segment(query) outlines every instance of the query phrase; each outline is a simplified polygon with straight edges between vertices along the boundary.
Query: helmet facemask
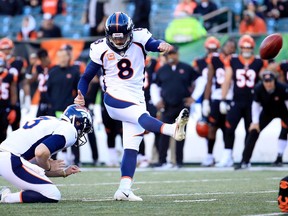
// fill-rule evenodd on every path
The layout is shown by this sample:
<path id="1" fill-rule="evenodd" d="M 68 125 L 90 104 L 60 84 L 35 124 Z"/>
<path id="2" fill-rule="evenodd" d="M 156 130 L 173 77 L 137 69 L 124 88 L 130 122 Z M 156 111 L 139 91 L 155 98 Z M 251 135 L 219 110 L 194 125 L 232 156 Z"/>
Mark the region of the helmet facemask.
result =
<path id="1" fill-rule="evenodd" d="M 73 104 L 75 105 L 70 105 L 64 112 L 61 116 L 61 118 L 71 123 L 75 128 L 77 132 L 77 139 L 76 146 L 80 146 L 84 145 L 87 141 L 87 140 L 84 134 L 93 132 L 93 123 L 91 115 L 88 109 L 79 105 Z"/>
<path id="2" fill-rule="evenodd" d="M 77 120 L 75 116 L 73 116 L 71 124 L 75 126 L 78 135 L 77 142 L 76 146 L 79 147 L 87 143 L 87 138 L 85 136 L 86 133 L 91 133 L 93 131 L 93 127 L 92 126 L 89 122 L 88 118 L 86 117 L 84 117 L 82 122 L 78 120 Z"/>
<path id="3" fill-rule="evenodd" d="M 125 49 L 130 43 L 132 38 L 132 34 L 130 33 L 125 35 L 122 33 L 112 33 L 112 35 L 108 35 L 108 39 L 111 44 L 118 49 L 121 50 Z"/>
<path id="4" fill-rule="evenodd" d="M 130 17 L 124 13 L 118 12 L 117 12 L 108 17 L 108 18 L 105 25 L 105 30 L 107 42 L 108 46 L 116 52 L 119 52 L 127 50 L 131 44 L 133 36 L 132 31 L 134 27 L 134 25 Z"/>

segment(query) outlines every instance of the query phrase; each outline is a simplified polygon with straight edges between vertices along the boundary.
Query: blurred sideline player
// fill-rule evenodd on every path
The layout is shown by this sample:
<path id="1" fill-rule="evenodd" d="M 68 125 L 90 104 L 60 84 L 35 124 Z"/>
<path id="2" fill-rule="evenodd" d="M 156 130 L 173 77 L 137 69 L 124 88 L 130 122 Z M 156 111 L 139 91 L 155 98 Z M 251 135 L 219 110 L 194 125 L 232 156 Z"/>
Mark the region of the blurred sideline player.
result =
<path id="1" fill-rule="evenodd" d="M 89 85 L 89 87 L 86 97 L 85 95 L 85 99 L 87 102 L 85 105 L 86 108 L 88 108 L 93 118 L 94 116 L 94 106 L 97 92 L 100 86 L 100 85 L 98 80 L 96 76 Z M 70 57 L 70 66 L 74 67 L 75 68 L 79 71 L 81 76 L 85 72 L 86 64 L 82 61 L 78 60 L 74 60 L 73 53 L 73 46 L 72 46 L 68 44 L 63 44 L 60 48 L 60 50 L 64 50 L 68 52 Z M 88 133 L 87 135 L 92 154 L 93 165 L 96 166 L 98 162 L 98 156 L 97 141 L 95 133 L 94 132 L 92 133 Z M 80 155 L 79 148 L 73 148 L 74 153 L 76 154 L 76 158 L 79 157 L 80 159 Z M 79 165 L 81 164 L 79 160 Z"/>
<path id="2" fill-rule="evenodd" d="M 51 106 L 50 106 L 48 97 L 47 92 L 47 81 L 49 76 L 48 72 L 53 66 L 51 62 L 51 59 L 48 54 L 47 50 L 43 49 L 39 49 L 37 52 L 37 56 L 38 60 L 36 64 L 32 67 L 31 72 L 32 77 L 31 78 L 29 82 L 31 83 L 38 82 L 37 91 L 40 94 L 39 99 L 38 107 L 36 115 L 36 117 L 48 115 L 51 115 Z"/>
<path id="3" fill-rule="evenodd" d="M 14 121 L 15 123 L 16 117 L 16 112 L 15 108 L 17 101 L 17 75 L 15 74 L 10 73 L 8 68 L 6 66 L 6 55 L 2 52 L 0 50 L 0 143 L 6 139 L 7 135 L 7 131 L 9 124 L 13 124 Z"/>
<path id="4" fill-rule="evenodd" d="M 272 165 L 277 166 L 282 166 L 283 164 L 283 155 L 287 146 L 287 137 L 288 129 L 284 122 L 281 121 L 281 130 L 278 139 L 277 151 L 277 155 L 276 159 L 273 163 Z M 286 60 L 281 61 L 283 62 L 277 63 L 273 63 L 269 64 L 268 68 L 277 73 L 278 73 L 278 81 L 282 83 L 288 84 L 288 61 Z"/>
<path id="5" fill-rule="evenodd" d="M 159 99 L 154 101 L 153 102 L 157 109 L 159 111 L 163 110 L 161 117 L 161 121 L 169 123 L 173 123 L 177 117 L 180 111 L 184 108 L 190 108 L 191 103 L 188 103 L 188 98 L 192 100 L 191 95 L 191 91 L 193 87 L 194 81 L 200 76 L 194 69 L 191 65 L 184 63 L 179 60 L 179 54 L 178 47 L 173 46 L 173 48 L 165 54 L 166 62 L 163 66 L 159 68 L 156 74 L 154 81 L 153 86 L 156 85 L 155 90 L 150 93 L 159 95 L 153 97 Z M 161 169 L 169 169 L 175 166 L 179 168 L 183 166 L 183 152 L 184 148 L 185 140 L 176 141 L 175 152 L 173 151 L 173 155 L 176 155 L 176 164 L 168 162 L 167 157 L 167 152 L 169 148 L 169 144 L 170 136 L 162 134 L 160 135 L 159 144 L 160 151 L 159 154 L 159 163 L 157 167 Z"/>
<path id="6" fill-rule="evenodd" d="M 105 27 L 106 37 L 98 40 L 91 44 L 90 49 L 90 56 L 91 60 L 87 66 L 84 74 L 82 75 L 78 85 L 78 94 L 74 101 L 75 103 L 85 105 L 84 95 L 86 95 L 89 83 L 102 67 L 105 87 L 104 103 L 111 118 L 122 121 L 123 127 L 123 141 L 124 153 L 121 165 L 121 179 L 119 187 L 114 196 L 114 200 L 137 201 L 142 201 L 142 199 L 134 194 L 131 189 L 134 174 L 136 169 L 139 146 L 144 134 L 145 130 L 161 133 L 172 136 L 177 140 L 183 140 L 185 137 L 185 127 L 188 121 L 189 113 L 188 109 L 183 109 L 174 124 L 166 124 L 150 116 L 146 109 L 143 87 L 144 75 L 145 59 L 147 51 L 162 52 L 167 52 L 171 49 L 171 45 L 162 41 L 153 39 L 151 33 L 146 29 L 135 29 L 131 18 L 127 15 L 121 12 L 116 12 L 108 17 Z"/>
<path id="7" fill-rule="evenodd" d="M 225 129 L 225 135 L 224 139 L 225 147 L 221 160 L 215 165 L 218 167 L 232 167 L 234 163 L 232 154 L 235 138 L 235 131 L 241 119 L 244 118 L 245 130 L 246 132 L 245 141 L 248 134 L 248 129 L 252 120 L 251 109 L 253 95 L 252 93 L 255 85 L 259 80 L 259 74 L 269 63 L 254 55 L 255 41 L 250 35 L 243 35 L 238 42 L 238 46 L 240 50 L 240 54 L 238 55 L 234 54 L 229 61 L 225 61 L 225 79 L 222 85 L 222 97 L 219 106 L 220 111 L 222 114 L 226 114 Z M 228 96 L 229 88 L 233 83 L 233 98 L 229 106 L 228 102 Z"/>
<path id="8" fill-rule="evenodd" d="M 224 138 L 225 136 L 225 119 L 226 115 L 220 113 L 219 106 L 221 99 L 221 86 L 224 81 L 225 77 L 225 70 L 224 68 L 225 60 L 227 60 L 231 54 L 235 53 L 237 48 L 237 44 L 235 40 L 229 38 L 223 45 L 221 50 L 219 53 L 215 52 L 210 55 L 207 60 L 208 66 L 208 78 L 204 96 L 204 100 L 202 106 L 202 113 L 204 117 L 208 118 L 209 126 L 207 141 L 208 147 L 208 153 L 201 165 L 204 166 L 213 166 L 215 163 L 215 159 L 213 156 L 213 149 L 215 144 L 216 136 L 217 129 L 221 128 Z M 228 93 L 227 100 L 231 100 L 233 95 L 231 86 Z"/>
<path id="9" fill-rule="evenodd" d="M 14 122 L 10 124 L 12 128 L 12 130 L 15 130 L 19 128 L 21 119 L 21 115 L 20 94 L 20 90 L 22 87 L 22 82 L 25 78 L 25 72 L 27 65 L 28 67 L 27 61 L 23 58 L 19 56 L 15 56 L 14 53 L 14 44 L 12 40 L 6 37 L 0 40 L 0 51 L 2 51 L 6 56 L 6 61 L 7 65 L 6 65 L 8 69 L 13 68 L 13 70 L 9 70 L 10 73 L 13 73 L 13 75 L 17 76 L 17 102 L 14 108 L 16 112 L 16 118 Z M 24 92 L 25 96 L 29 96 L 29 92 Z M 28 99 L 28 97 L 23 98 Z"/>
<path id="10" fill-rule="evenodd" d="M 251 166 L 250 160 L 252 156 L 255 145 L 261 132 L 272 120 L 276 118 L 280 118 L 287 128 L 288 122 L 288 86 L 284 84 L 277 81 L 277 75 L 273 72 L 269 70 L 265 70 L 260 74 L 262 82 L 260 82 L 255 86 L 254 90 L 252 108 L 252 121 L 249 128 L 249 133 L 245 142 L 245 146 L 242 155 L 242 159 L 240 163 L 234 169 L 245 169 Z M 287 140 L 287 133 L 286 138 Z"/>
<path id="11" fill-rule="evenodd" d="M 196 79 L 195 84 L 195 88 L 192 95 L 193 103 L 199 99 L 199 98 L 203 99 L 205 89 L 207 82 L 208 76 L 208 72 L 207 61 L 212 53 L 217 52 L 220 47 L 220 42 L 217 38 L 213 36 L 209 36 L 204 42 L 204 46 L 206 50 L 206 55 L 201 58 L 197 58 L 193 61 L 192 65 L 195 69 L 201 76 Z M 207 162 L 205 162 L 206 158 L 205 158 L 201 165 L 206 166 Z M 203 103 L 206 101 L 202 101 L 202 106 L 203 108 Z M 201 121 L 202 119 L 204 120 L 203 116 L 202 114 Z M 205 117 L 204 115 L 205 119 L 207 116 Z M 206 118 L 205 121 L 207 121 Z"/>
<path id="12" fill-rule="evenodd" d="M 50 116 L 43 116 L 26 122 L 22 127 L 17 130 L 12 132 L 10 136 L 0 145 L 0 173 L 2 177 L 13 185 L 22 190 L 12 194 L 9 188 L 3 188 L 0 193 L 0 203 L 33 203 L 38 202 L 53 203 L 58 202 L 61 198 L 61 194 L 57 186 L 47 177 L 66 177 L 81 171 L 75 164 L 65 169 L 65 163 L 61 160 L 52 160 L 50 156 L 65 148 L 69 147 L 77 143 L 82 146 L 86 143 L 85 134 L 93 131 L 91 115 L 87 109 L 79 105 L 70 105 L 64 112 L 60 119 Z M 28 161 L 34 159 L 35 165 Z"/>

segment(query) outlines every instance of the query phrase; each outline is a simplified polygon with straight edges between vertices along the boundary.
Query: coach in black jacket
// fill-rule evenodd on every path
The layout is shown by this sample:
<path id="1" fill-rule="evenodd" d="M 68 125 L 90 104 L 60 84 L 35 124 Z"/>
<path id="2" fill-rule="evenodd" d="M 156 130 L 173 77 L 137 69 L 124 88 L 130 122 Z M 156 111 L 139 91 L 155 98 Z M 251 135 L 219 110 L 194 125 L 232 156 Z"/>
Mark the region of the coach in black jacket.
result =
<path id="1" fill-rule="evenodd" d="M 185 63 L 179 61 L 179 57 L 178 48 L 174 46 L 174 48 L 166 54 L 166 59 L 167 63 L 162 66 L 156 73 L 156 76 L 154 84 L 152 84 L 154 87 L 151 86 L 151 97 L 155 98 L 155 94 L 158 90 L 159 94 L 158 101 L 159 102 L 155 103 L 152 98 L 153 103 L 159 111 L 163 111 L 161 120 L 168 123 L 174 123 L 176 118 L 178 114 L 183 108 L 187 106 L 187 98 L 191 98 L 192 86 L 194 81 L 198 78 L 199 74 L 189 65 Z M 168 168 L 167 165 L 170 166 L 166 161 L 167 153 L 169 146 L 169 136 L 161 135 L 159 142 L 159 161 L 161 166 Z M 183 162 L 183 152 L 184 144 L 185 140 L 176 142 L 176 162 L 178 167 L 182 166 Z M 157 90 L 155 90 L 155 83 L 157 86 Z"/>
<path id="2" fill-rule="evenodd" d="M 251 167 L 250 160 L 257 140 L 261 131 L 275 118 L 281 118 L 282 122 L 288 125 L 288 86 L 277 81 L 275 73 L 271 71 L 267 70 L 261 73 L 262 82 L 259 83 L 255 86 L 254 91 L 252 107 L 252 122 L 249 128 L 249 132 L 248 136 L 246 140 L 241 163 L 234 168 L 236 169 L 243 169 Z"/>

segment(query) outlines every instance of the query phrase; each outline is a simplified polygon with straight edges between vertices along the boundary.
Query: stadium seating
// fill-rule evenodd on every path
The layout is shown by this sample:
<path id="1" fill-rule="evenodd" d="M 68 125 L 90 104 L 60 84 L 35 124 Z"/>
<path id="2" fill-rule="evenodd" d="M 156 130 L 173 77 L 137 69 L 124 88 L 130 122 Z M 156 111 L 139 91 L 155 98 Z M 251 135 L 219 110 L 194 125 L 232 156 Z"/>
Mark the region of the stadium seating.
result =
<path id="1" fill-rule="evenodd" d="M 279 32 L 288 32 L 288 18 L 280 18 L 282 19 L 278 19 L 276 22 L 276 31 Z"/>

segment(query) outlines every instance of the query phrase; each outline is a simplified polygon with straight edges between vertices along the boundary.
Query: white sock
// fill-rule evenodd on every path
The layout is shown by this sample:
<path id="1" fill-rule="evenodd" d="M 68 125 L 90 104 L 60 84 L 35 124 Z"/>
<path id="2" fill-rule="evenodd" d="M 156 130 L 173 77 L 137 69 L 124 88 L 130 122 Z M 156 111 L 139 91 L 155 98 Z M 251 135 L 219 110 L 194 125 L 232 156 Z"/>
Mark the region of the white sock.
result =
<path id="1" fill-rule="evenodd" d="M 175 132 L 176 127 L 176 123 L 172 124 L 170 124 L 164 123 L 162 129 L 161 133 L 165 135 L 167 135 L 173 137 Z"/>
<path id="2" fill-rule="evenodd" d="M 17 193 L 11 193 L 6 196 L 4 200 L 4 203 L 18 203 L 22 202 L 20 200 L 20 192 L 15 192 Z"/>
<path id="3" fill-rule="evenodd" d="M 120 184 L 119 188 L 124 189 L 130 189 L 132 184 L 132 179 L 128 177 L 123 177 L 125 178 L 121 178 Z"/>
<path id="4" fill-rule="evenodd" d="M 119 157 L 118 159 L 117 149 L 115 148 L 109 148 L 108 150 L 109 154 L 110 162 L 111 163 L 115 165 L 119 163 Z"/>
<path id="5" fill-rule="evenodd" d="M 232 157 L 232 149 L 224 149 L 224 157 Z"/>
<path id="6" fill-rule="evenodd" d="M 287 140 L 283 140 L 279 139 L 278 142 L 278 152 L 276 153 L 283 155 L 284 151 L 285 151 L 287 144 Z"/>
<path id="7" fill-rule="evenodd" d="M 207 154 L 207 158 L 211 159 L 209 158 L 211 158 L 212 160 L 213 156 L 212 154 Z"/>

